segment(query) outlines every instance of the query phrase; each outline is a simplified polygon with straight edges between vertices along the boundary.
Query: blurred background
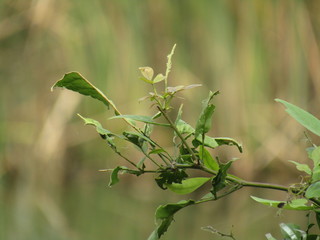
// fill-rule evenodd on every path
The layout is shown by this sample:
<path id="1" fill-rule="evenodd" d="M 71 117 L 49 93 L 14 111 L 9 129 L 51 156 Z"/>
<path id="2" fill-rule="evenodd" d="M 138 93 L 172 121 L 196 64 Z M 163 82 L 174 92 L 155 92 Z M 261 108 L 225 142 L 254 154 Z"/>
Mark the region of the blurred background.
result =
<path id="1" fill-rule="evenodd" d="M 138 99 L 150 91 L 149 86 L 138 79 L 140 75 L 138 67 L 151 65 L 157 73 L 165 71 L 166 57 L 173 45 L 177 44 L 170 81 L 170 86 L 200 83 L 204 86 L 179 95 L 184 98 L 184 119 L 193 125 L 200 110 L 200 104 L 210 91 L 220 90 L 221 94 L 215 98 L 216 109 L 211 136 L 232 137 L 243 143 L 245 153 L 239 154 L 234 148 L 223 148 L 211 152 L 224 161 L 236 157 L 241 158 L 234 165 L 232 173 L 251 181 L 263 181 L 287 185 L 301 181 L 300 173 L 287 160 L 308 163 L 304 148 L 309 146 L 302 128 L 284 112 L 284 107 L 275 102 L 273 98 L 281 98 L 308 110 L 319 117 L 320 79 L 320 2 L 315 0 L 253 1 L 219 0 L 215 1 L 169 0 L 156 1 L 102 0 L 31 0 L 0 0 L 0 77 L 1 81 L 0 142 L 0 240 L 32 240 L 146 239 L 154 228 L 154 211 L 158 205 L 199 196 L 201 191 L 190 196 L 178 196 L 157 188 L 152 175 L 137 177 L 123 175 L 119 184 L 111 188 L 107 187 L 109 174 L 97 170 L 126 164 L 110 151 L 92 127 L 85 127 L 76 113 L 99 120 L 105 126 L 115 132 L 124 131 L 124 124 L 107 120 L 112 114 L 101 103 L 66 90 L 50 91 L 50 87 L 67 72 L 78 71 L 108 95 L 124 114 L 151 114 L 148 102 L 139 103 Z M 265 239 L 264 234 L 269 232 L 279 237 L 279 222 L 294 222 L 306 227 L 306 213 L 281 212 L 260 205 L 250 200 L 249 195 L 284 200 L 288 197 L 284 194 L 267 190 L 243 189 L 223 200 L 188 208 L 176 215 L 176 219 L 163 239 L 221 239 L 200 228 L 209 225 L 227 233 L 232 230 L 237 239 Z M 159 138 L 169 149 L 171 145 L 170 135 L 160 131 Z M 123 144 L 123 149 L 135 161 L 139 158 L 131 147 Z M 311 140 L 319 144 L 319 139 L 309 133 Z M 174 102 L 179 107 L 180 99 Z"/>

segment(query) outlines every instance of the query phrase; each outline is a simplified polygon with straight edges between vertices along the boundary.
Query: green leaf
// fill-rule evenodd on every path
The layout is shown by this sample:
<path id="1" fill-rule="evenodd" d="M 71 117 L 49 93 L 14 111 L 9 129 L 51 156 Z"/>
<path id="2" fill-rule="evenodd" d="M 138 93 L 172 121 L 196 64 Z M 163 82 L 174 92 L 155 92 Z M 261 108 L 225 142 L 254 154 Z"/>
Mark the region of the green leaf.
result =
<path id="1" fill-rule="evenodd" d="M 219 146 L 219 145 L 215 139 L 215 138 L 207 136 L 206 135 L 203 142 L 203 140 L 201 135 L 200 135 L 192 141 L 193 146 L 196 148 L 200 145 L 202 145 L 202 144 L 207 147 L 213 148 L 213 149 Z"/>
<path id="2" fill-rule="evenodd" d="M 203 135 L 209 131 L 211 127 L 211 120 L 215 107 L 213 104 L 210 104 L 203 110 L 197 122 L 195 132 L 195 138 L 196 138 L 201 135 Z"/>
<path id="3" fill-rule="evenodd" d="M 144 78 L 148 80 L 152 83 L 152 79 L 154 74 L 154 70 L 150 67 L 140 67 L 139 69 Z"/>
<path id="4" fill-rule="evenodd" d="M 196 126 L 195 133 L 195 137 L 196 139 L 199 135 L 203 135 L 209 131 L 211 127 L 211 120 L 215 107 L 212 103 L 211 105 L 210 102 L 214 96 L 218 94 L 219 93 L 218 91 L 214 92 L 211 92 L 210 90 L 208 98 L 203 102 L 203 104 L 202 111 L 197 121 Z"/>
<path id="5" fill-rule="evenodd" d="M 315 166 L 312 171 L 312 183 L 319 181 L 320 181 L 320 166 L 318 165 L 319 166 Z"/>
<path id="6" fill-rule="evenodd" d="M 110 119 L 125 119 L 137 121 L 146 123 L 156 125 L 167 127 L 171 127 L 170 126 L 169 124 L 154 122 L 152 117 L 148 116 L 134 115 L 119 115 L 108 118 Z"/>
<path id="7" fill-rule="evenodd" d="M 114 169 L 113 169 L 111 174 L 110 177 L 109 185 L 108 186 L 110 187 L 114 185 L 119 182 L 118 174 L 121 172 L 126 173 L 132 174 L 138 176 L 142 174 L 141 171 L 133 170 L 128 168 L 124 166 L 119 166 Z"/>
<path id="8" fill-rule="evenodd" d="M 90 96 L 102 102 L 103 102 L 108 108 L 111 102 L 102 92 L 77 72 L 71 72 L 66 74 L 65 74 L 63 78 L 55 83 L 52 87 L 51 90 L 53 91 L 54 88 L 59 87 L 63 87 L 76 92 L 81 93 L 79 94 Z"/>
<path id="9" fill-rule="evenodd" d="M 302 171 L 310 175 L 311 175 L 312 172 L 309 166 L 305 164 L 298 163 L 294 161 L 289 160 L 289 162 L 290 162 L 296 165 L 296 168 L 300 171 Z"/>
<path id="10" fill-rule="evenodd" d="M 306 197 L 310 199 L 311 198 L 319 198 L 320 196 L 320 182 L 318 182 L 320 181 L 316 182 L 310 185 L 307 190 L 305 194 Z"/>
<path id="11" fill-rule="evenodd" d="M 306 205 L 307 202 L 306 199 L 295 199 L 290 202 L 292 203 L 290 203 L 283 201 L 278 201 L 265 199 L 252 196 L 251 197 L 252 199 L 264 205 L 272 207 L 285 209 L 288 210 L 299 210 L 304 211 L 311 210 L 315 209 L 315 207 L 309 206 Z"/>
<path id="12" fill-rule="evenodd" d="M 199 156 L 200 158 L 203 162 L 204 166 L 211 170 L 218 171 L 219 169 L 219 165 L 217 161 L 211 155 L 203 146 L 200 146 L 199 152 Z"/>
<path id="13" fill-rule="evenodd" d="M 140 77 L 139 79 L 147 83 L 152 84 L 153 84 L 153 81 L 152 80 L 148 80 L 148 79 L 144 77 Z M 141 101 L 145 99 L 143 99 L 143 98 L 139 100 Z M 148 95 L 148 97 L 149 97 L 149 96 Z M 147 97 L 146 96 L 146 98 L 147 98 Z"/>
<path id="14" fill-rule="evenodd" d="M 179 119 L 175 124 L 178 131 L 182 134 L 186 134 L 190 135 L 190 134 L 194 133 L 194 128 L 193 128 L 187 123 L 183 120 L 181 119 Z"/>
<path id="15" fill-rule="evenodd" d="M 155 149 L 151 151 L 150 150 L 149 155 L 154 154 L 159 154 L 165 152 L 165 150 L 163 149 Z"/>
<path id="16" fill-rule="evenodd" d="M 149 240 L 158 240 L 167 230 L 171 223 L 174 219 L 174 214 L 178 212 L 180 210 L 188 206 L 195 204 L 195 200 L 183 200 L 179 202 L 174 204 L 172 204 L 160 205 L 157 209 L 155 215 L 156 222 L 160 221 L 161 222 L 157 224 L 157 228 L 152 232 L 148 239 Z"/>
<path id="17" fill-rule="evenodd" d="M 235 140 L 231 138 L 223 137 L 216 137 L 218 138 L 214 138 L 214 139 L 220 147 L 221 145 L 236 146 L 241 154 L 243 151 L 242 144 L 239 143 Z"/>
<path id="18" fill-rule="evenodd" d="M 159 74 L 154 78 L 153 82 L 154 84 L 162 81 L 165 80 L 165 76 L 161 75 L 163 74 Z"/>
<path id="19" fill-rule="evenodd" d="M 163 205 L 160 205 L 157 209 L 155 214 L 156 220 L 161 220 L 167 218 L 171 216 L 183 208 L 193 204 L 196 202 L 193 200 L 182 200 L 177 203 L 171 203 Z"/>
<path id="20" fill-rule="evenodd" d="M 110 181 L 108 186 L 110 187 L 114 185 L 119 182 L 118 174 L 119 172 L 120 171 L 124 169 L 126 169 L 126 167 L 119 166 L 114 169 L 113 170 L 110 176 Z"/>
<path id="21" fill-rule="evenodd" d="M 143 143 L 146 141 L 150 143 L 151 145 L 155 145 L 154 144 L 151 139 L 139 133 L 135 132 L 126 131 L 122 133 L 124 134 L 123 135 L 126 139 L 127 140 L 136 145 L 139 147 L 142 147 Z"/>
<path id="22" fill-rule="evenodd" d="M 320 147 L 315 147 L 314 149 L 309 152 L 309 156 L 312 161 L 313 161 L 314 165 L 315 166 L 316 166 L 320 164 Z"/>
<path id="23" fill-rule="evenodd" d="M 80 115 L 80 114 L 76 114 L 84 121 L 85 125 L 92 125 L 96 127 L 96 131 L 101 135 L 103 136 L 113 134 L 108 130 L 104 129 L 101 124 L 100 122 L 99 124 L 99 122 L 95 120 L 90 118 L 86 118 Z"/>
<path id="24" fill-rule="evenodd" d="M 286 109 L 286 110 L 290 116 L 291 116 L 303 126 L 315 134 L 319 136 L 320 136 L 320 120 L 316 118 L 316 117 L 304 110 L 292 104 L 280 99 L 275 99 L 275 101 L 279 102 L 285 105 Z"/>
<path id="25" fill-rule="evenodd" d="M 101 124 L 97 121 L 93 119 L 84 117 L 79 114 L 78 115 L 79 117 L 83 119 L 86 125 L 91 125 L 96 127 L 96 130 L 103 139 L 107 139 L 106 140 L 108 144 L 113 150 L 117 151 L 116 145 L 115 144 L 113 140 L 113 136 L 117 136 L 108 130 L 103 128 Z"/>
<path id="26" fill-rule="evenodd" d="M 172 191 L 178 194 L 188 194 L 194 191 L 210 180 L 210 178 L 204 177 L 197 177 L 195 178 L 191 178 L 184 180 L 183 179 L 181 183 L 178 183 L 166 184 L 166 187 Z"/>

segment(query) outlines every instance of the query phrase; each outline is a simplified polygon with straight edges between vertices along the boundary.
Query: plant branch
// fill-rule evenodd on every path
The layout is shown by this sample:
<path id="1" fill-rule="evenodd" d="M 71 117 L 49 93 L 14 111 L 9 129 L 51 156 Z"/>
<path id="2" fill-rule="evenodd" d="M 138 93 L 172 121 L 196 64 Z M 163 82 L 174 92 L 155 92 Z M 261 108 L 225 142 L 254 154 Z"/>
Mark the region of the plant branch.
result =
<path id="1" fill-rule="evenodd" d="M 167 115 L 165 111 L 158 106 L 158 109 L 163 115 L 166 119 L 170 125 L 170 126 L 176 133 L 181 140 L 184 145 L 187 149 L 188 151 L 191 155 L 193 160 L 196 161 L 197 159 L 196 155 L 195 154 L 183 137 L 179 131 L 171 120 Z"/>

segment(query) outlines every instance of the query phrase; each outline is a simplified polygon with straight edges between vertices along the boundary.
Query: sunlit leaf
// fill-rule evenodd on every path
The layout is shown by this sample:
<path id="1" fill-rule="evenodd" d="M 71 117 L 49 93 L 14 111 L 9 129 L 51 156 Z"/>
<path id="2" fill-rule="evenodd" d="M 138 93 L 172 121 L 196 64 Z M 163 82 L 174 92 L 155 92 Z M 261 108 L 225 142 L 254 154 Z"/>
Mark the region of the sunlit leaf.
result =
<path id="1" fill-rule="evenodd" d="M 153 83 L 157 83 L 162 81 L 165 80 L 165 76 L 161 74 L 159 74 L 154 78 Z"/>
<path id="2" fill-rule="evenodd" d="M 185 180 L 181 180 L 183 181 L 180 183 L 178 183 L 166 184 L 167 188 L 174 192 L 178 194 L 188 194 L 194 191 L 210 180 L 210 178 L 202 177 L 197 177 L 193 178 L 189 178 Z"/>
<path id="3" fill-rule="evenodd" d="M 264 236 L 266 236 L 267 240 L 277 240 L 277 239 L 273 237 L 270 233 L 268 233 Z"/>
<path id="4" fill-rule="evenodd" d="M 308 112 L 290 103 L 280 99 L 275 99 L 275 101 L 279 102 L 285 105 L 286 109 L 286 110 L 290 116 L 291 116 L 303 126 L 315 134 L 319 136 L 320 136 L 320 120 Z"/>
<path id="5" fill-rule="evenodd" d="M 257 197 L 251 196 L 252 199 L 264 205 L 272 207 L 285 209 L 288 210 L 300 210 L 304 211 L 316 209 L 314 207 L 306 205 L 307 201 L 299 199 L 295 199 L 290 202 L 292 203 L 285 202 L 287 201 L 282 201 L 270 200 Z"/>
<path id="6" fill-rule="evenodd" d="M 307 234 L 303 231 L 302 231 L 298 225 L 289 223 L 288 224 L 282 223 L 280 223 L 280 224 L 281 231 L 285 239 L 294 240 L 307 240 Z"/>
<path id="7" fill-rule="evenodd" d="M 305 194 L 306 197 L 310 199 L 311 198 L 319 198 L 320 196 L 320 182 L 318 182 L 320 181 L 316 182 L 310 185 L 307 190 Z"/>
<path id="8" fill-rule="evenodd" d="M 190 127 L 192 126 L 190 125 L 183 120 L 181 119 L 180 119 L 175 123 L 176 125 L 176 127 L 178 131 L 182 134 L 186 134 L 188 135 L 194 133 L 194 128 Z"/>
<path id="9" fill-rule="evenodd" d="M 199 156 L 203 163 L 206 168 L 216 171 L 220 170 L 219 169 L 219 165 L 216 159 L 214 159 L 208 151 L 202 146 L 200 146 L 199 151 Z"/>
<path id="10" fill-rule="evenodd" d="M 77 72 L 71 72 L 66 74 L 65 74 L 63 78 L 55 83 L 52 87 L 51 90 L 52 90 L 57 87 L 63 87 L 76 92 L 81 93 L 79 94 L 90 96 L 102 102 L 103 102 L 108 108 L 111 102 L 102 92 Z"/>
<path id="11" fill-rule="evenodd" d="M 152 82 L 151 80 L 152 80 L 154 74 L 154 70 L 150 67 L 140 67 L 139 69 L 144 78 Z"/>
<path id="12" fill-rule="evenodd" d="M 320 165 L 318 165 L 314 167 L 312 171 L 312 181 L 313 183 L 319 181 L 320 181 Z"/>
<path id="13" fill-rule="evenodd" d="M 171 87 L 167 87 L 167 92 L 172 93 L 172 94 L 183 90 L 184 88 L 184 86 L 182 85 L 178 85 L 180 86 Z"/>
<path id="14" fill-rule="evenodd" d="M 314 166 L 316 166 L 320 164 L 320 147 L 314 147 L 316 148 L 312 148 L 314 149 L 310 151 L 309 154 L 310 160 L 311 158 L 314 164 Z"/>
<path id="15" fill-rule="evenodd" d="M 312 172 L 309 166 L 305 164 L 298 163 L 294 161 L 289 160 L 289 162 L 290 162 L 296 165 L 296 168 L 300 171 L 302 171 L 310 175 L 311 175 Z"/>

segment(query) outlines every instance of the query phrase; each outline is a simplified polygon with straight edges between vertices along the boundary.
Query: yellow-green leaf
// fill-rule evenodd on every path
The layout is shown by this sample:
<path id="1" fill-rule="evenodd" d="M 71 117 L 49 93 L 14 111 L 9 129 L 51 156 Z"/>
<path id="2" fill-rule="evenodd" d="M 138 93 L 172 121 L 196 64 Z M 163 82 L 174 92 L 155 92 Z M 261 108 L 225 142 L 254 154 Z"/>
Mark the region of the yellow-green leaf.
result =
<path id="1" fill-rule="evenodd" d="M 184 180 L 183 179 L 181 184 L 179 183 L 166 184 L 166 187 L 172 191 L 178 194 L 188 194 L 194 191 L 210 180 L 210 178 L 204 177 L 198 177 L 194 178 L 191 178 Z"/>

